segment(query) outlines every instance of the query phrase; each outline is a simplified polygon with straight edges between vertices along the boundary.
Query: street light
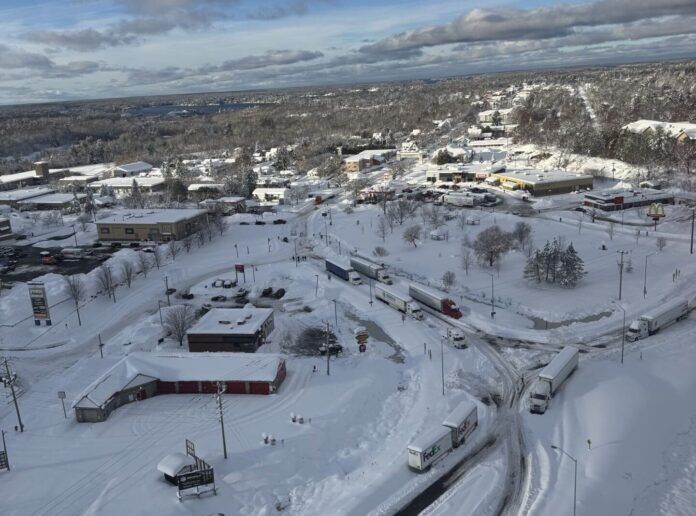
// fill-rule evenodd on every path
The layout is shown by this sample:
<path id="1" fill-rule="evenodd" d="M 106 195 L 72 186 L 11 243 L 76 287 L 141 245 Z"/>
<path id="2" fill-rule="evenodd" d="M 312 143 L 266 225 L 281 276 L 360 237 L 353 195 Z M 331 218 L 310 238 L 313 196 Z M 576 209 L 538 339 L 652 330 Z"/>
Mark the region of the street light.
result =
<path id="1" fill-rule="evenodd" d="M 647 273 L 648 257 L 652 256 L 653 255 L 657 253 L 653 252 L 646 255 L 645 258 L 644 279 L 644 289 L 643 287 L 644 298 L 645 300 L 647 293 Z"/>
<path id="2" fill-rule="evenodd" d="M 158 300 L 158 307 L 159 315 L 161 326 L 163 326 L 163 320 L 162 316 L 161 307 L 163 303 L 161 300 Z"/>
<path id="3" fill-rule="evenodd" d="M 624 357 L 625 335 L 625 330 L 626 312 L 625 310 L 620 304 L 616 303 L 616 304 L 623 312 L 623 316 L 622 337 L 621 358 L 621 363 L 622 365 L 624 361 Z"/>
<path id="4" fill-rule="evenodd" d="M 491 278 L 491 318 L 494 318 L 496 311 L 495 313 L 494 296 L 494 275 L 491 273 L 485 273 L 488 274 Z"/>
<path id="5" fill-rule="evenodd" d="M 315 298 L 318 294 L 318 290 L 319 276 L 318 274 L 315 274 L 316 281 L 315 292 Z"/>
<path id="6" fill-rule="evenodd" d="M 331 301 L 334 303 L 335 319 L 335 324 L 336 328 L 338 328 L 337 309 L 337 301 L 338 300 L 334 299 Z"/>
<path id="7" fill-rule="evenodd" d="M 576 498 L 577 491 L 577 459 L 576 459 L 560 447 L 555 445 L 551 445 L 551 448 L 559 451 L 564 454 L 573 461 L 574 465 L 574 480 L 573 503 L 573 516 L 577 516 L 576 515 L 577 496 Z"/>

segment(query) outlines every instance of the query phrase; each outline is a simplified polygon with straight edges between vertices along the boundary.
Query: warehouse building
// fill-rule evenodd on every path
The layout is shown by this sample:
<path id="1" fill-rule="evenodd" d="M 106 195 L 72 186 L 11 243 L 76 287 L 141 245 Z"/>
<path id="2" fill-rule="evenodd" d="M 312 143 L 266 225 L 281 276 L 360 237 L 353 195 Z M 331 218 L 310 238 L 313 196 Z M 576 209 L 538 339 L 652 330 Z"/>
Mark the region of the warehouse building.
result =
<path id="1" fill-rule="evenodd" d="M 113 191 L 115 196 L 118 198 L 128 197 L 132 192 L 134 180 L 136 182 L 140 191 L 147 194 L 163 191 L 166 186 L 164 177 L 154 176 L 152 177 L 139 177 L 135 178 L 121 177 L 110 178 L 90 183 L 89 186 L 93 191 L 100 191 L 104 185 Z"/>
<path id="2" fill-rule="evenodd" d="M 220 213 L 227 215 L 237 213 L 244 213 L 246 210 L 246 199 L 242 197 L 227 196 L 216 199 L 206 199 L 198 203 L 198 207 L 206 210 L 210 213 Z"/>
<path id="3" fill-rule="evenodd" d="M 638 189 L 634 190 L 612 190 L 596 193 L 586 194 L 584 200 L 584 205 L 589 207 L 606 211 L 617 211 L 636 207 L 649 206 L 654 203 L 669 204 L 674 204 L 674 195 L 668 193 L 664 191 L 651 189 Z"/>
<path id="4" fill-rule="evenodd" d="M 187 333 L 189 349 L 192 352 L 242 352 L 253 353 L 264 343 L 274 328 L 273 310 L 269 308 L 262 308 L 246 307 L 244 308 L 214 308 L 204 315 Z"/>
<path id="5" fill-rule="evenodd" d="M 52 194 L 55 190 L 45 187 L 37 187 L 35 188 L 29 188 L 6 191 L 0 191 L 0 205 L 6 205 L 16 209 L 18 206 L 19 202 L 48 194 Z"/>
<path id="6" fill-rule="evenodd" d="M 99 241 L 150 241 L 154 242 L 180 240 L 196 232 L 201 227 L 207 224 L 207 214 L 206 210 L 186 209 L 138 210 L 134 209 L 122 214 L 114 215 L 97 221 L 97 229 Z"/>
<path id="7" fill-rule="evenodd" d="M 524 190 L 535 196 L 541 196 L 567 193 L 593 188 L 593 177 L 589 175 L 580 175 L 558 170 L 549 171 L 531 170 L 520 170 L 518 171 L 508 171 L 492 173 L 488 182 L 497 184 L 506 190 Z"/>
<path id="8" fill-rule="evenodd" d="M 224 382 L 226 394 L 271 394 L 277 391 L 287 375 L 284 357 L 274 354 L 192 354 L 184 353 L 168 354 L 135 352 L 119 360 L 105 373 L 80 394 L 72 404 L 78 422 L 104 422 L 114 410 L 128 403 L 139 401 L 161 394 L 193 394 L 217 392 L 217 382 Z"/>
<path id="9" fill-rule="evenodd" d="M 74 194 L 70 193 L 53 193 L 51 194 L 43 195 L 19 201 L 16 206 L 22 211 L 31 211 L 58 210 L 64 213 L 72 213 L 79 212 L 86 198 L 86 194 L 78 193 Z"/>
<path id="10" fill-rule="evenodd" d="M 113 177 L 117 178 L 119 177 L 124 178 L 136 176 L 142 174 L 148 173 L 153 170 L 153 166 L 146 162 L 140 161 L 131 163 L 118 166 L 113 169 Z"/>

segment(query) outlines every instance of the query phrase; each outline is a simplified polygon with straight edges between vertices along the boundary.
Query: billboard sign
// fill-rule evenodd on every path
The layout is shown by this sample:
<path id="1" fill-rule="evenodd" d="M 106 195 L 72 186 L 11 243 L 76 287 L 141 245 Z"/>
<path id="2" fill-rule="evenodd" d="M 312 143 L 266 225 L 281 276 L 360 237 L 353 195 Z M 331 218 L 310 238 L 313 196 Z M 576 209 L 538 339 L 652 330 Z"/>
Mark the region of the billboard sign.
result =
<path id="1" fill-rule="evenodd" d="M 180 491 L 196 487 L 214 483 L 214 471 L 211 467 L 210 469 L 206 469 L 182 474 L 177 476 L 177 483 Z"/>
<path id="2" fill-rule="evenodd" d="M 245 268 L 244 264 L 236 264 L 235 267 L 235 271 L 240 273 L 244 273 L 245 272 Z"/>
<path id="3" fill-rule="evenodd" d="M 37 325 L 39 325 L 42 320 L 46 321 L 47 325 L 51 324 L 48 302 L 47 301 L 45 287 L 42 282 L 29 282 L 28 285 L 30 299 L 34 318 Z"/>

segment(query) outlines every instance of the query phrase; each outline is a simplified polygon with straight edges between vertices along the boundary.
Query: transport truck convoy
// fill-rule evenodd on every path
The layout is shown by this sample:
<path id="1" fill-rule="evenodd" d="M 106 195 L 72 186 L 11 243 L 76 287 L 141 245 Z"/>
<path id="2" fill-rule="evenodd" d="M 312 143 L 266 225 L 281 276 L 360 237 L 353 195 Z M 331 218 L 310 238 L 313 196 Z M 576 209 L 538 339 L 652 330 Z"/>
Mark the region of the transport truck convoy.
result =
<path id="1" fill-rule="evenodd" d="M 419 305 L 407 294 L 401 293 L 392 288 L 387 287 L 378 283 L 375 287 L 375 297 L 379 300 L 398 310 L 419 320 L 423 319 L 424 315 Z"/>
<path id="2" fill-rule="evenodd" d="M 476 404 L 472 401 L 467 400 L 459 404 L 450 414 L 440 426 L 432 428 L 422 434 L 407 447 L 408 459 L 408 466 L 412 469 L 418 471 L 428 470 L 433 464 L 453 449 L 463 444 L 476 428 L 478 423 L 477 410 Z"/>
<path id="3" fill-rule="evenodd" d="M 456 319 L 461 318 L 462 314 L 455 302 L 450 299 L 445 295 L 440 293 L 435 290 L 418 285 L 410 284 L 409 289 L 410 296 L 417 301 L 431 308 Z"/>
<path id="4" fill-rule="evenodd" d="M 355 270 L 364 275 L 377 281 L 391 285 L 393 283 L 386 270 L 383 266 L 366 259 L 357 257 L 352 257 L 350 260 L 350 264 Z"/>
<path id="5" fill-rule="evenodd" d="M 325 259 L 325 266 L 327 271 L 339 277 L 344 280 L 356 285 L 361 284 L 362 282 L 360 275 L 350 266 L 336 259 Z"/>
<path id="6" fill-rule="evenodd" d="M 554 358 L 540 373 L 538 378 L 530 392 L 530 412 L 535 413 L 542 414 L 547 410 L 551 397 L 556 393 L 559 388 L 575 369 L 578 365 L 578 359 L 579 353 L 577 348 L 571 347 L 564 347 Z"/>
<path id="7" fill-rule="evenodd" d="M 626 339 L 631 342 L 654 334 L 662 328 L 687 317 L 689 310 L 689 305 L 687 300 L 683 299 L 677 299 L 666 303 L 655 309 L 641 316 L 630 324 L 626 335 Z"/>

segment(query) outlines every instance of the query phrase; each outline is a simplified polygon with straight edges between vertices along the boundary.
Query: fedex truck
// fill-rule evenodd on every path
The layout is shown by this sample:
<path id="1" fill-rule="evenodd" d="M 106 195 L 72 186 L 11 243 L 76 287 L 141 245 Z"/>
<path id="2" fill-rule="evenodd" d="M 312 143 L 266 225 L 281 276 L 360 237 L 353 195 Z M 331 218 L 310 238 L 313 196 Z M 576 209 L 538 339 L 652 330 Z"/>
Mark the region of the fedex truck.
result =
<path id="1" fill-rule="evenodd" d="M 375 297 L 379 300 L 398 310 L 419 320 L 423 319 L 424 315 L 420 307 L 409 295 L 401 293 L 392 288 L 387 287 L 381 284 L 375 284 Z"/>
<path id="2" fill-rule="evenodd" d="M 466 400 L 458 405 L 443 422 L 443 426 L 451 429 L 452 446 L 457 447 L 464 443 L 467 437 L 473 432 L 477 425 L 478 421 L 476 404 L 470 400 Z"/>
<path id="3" fill-rule="evenodd" d="M 411 444 L 407 447 L 408 457 L 408 463 L 409 467 L 417 471 L 423 471 L 429 469 L 438 460 L 448 453 L 452 448 L 451 429 L 443 426 L 438 426 L 428 431 L 423 434 Z"/>
<path id="4" fill-rule="evenodd" d="M 536 382 L 530 392 L 530 412 L 534 413 L 543 414 L 547 409 L 551 398 L 570 375 L 578 365 L 579 355 L 578 349 L 573 347 L 564 347 L 554 358 L 540 373 Z"/>
<path id="5" fill-rule="evenodd" d="M 633 341 L 648 337 L 663 328 L 675 322 L 683 319 L 687 317 L 689 310 L 689 305 L 687 300 L 683 299 L 677 299 L 668 302 L 653 310 L 641 316 L 630 324 L 626 336 L 626 340 Z"/>

